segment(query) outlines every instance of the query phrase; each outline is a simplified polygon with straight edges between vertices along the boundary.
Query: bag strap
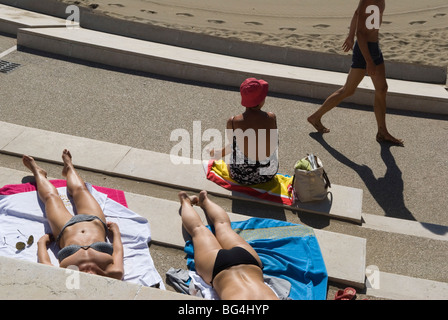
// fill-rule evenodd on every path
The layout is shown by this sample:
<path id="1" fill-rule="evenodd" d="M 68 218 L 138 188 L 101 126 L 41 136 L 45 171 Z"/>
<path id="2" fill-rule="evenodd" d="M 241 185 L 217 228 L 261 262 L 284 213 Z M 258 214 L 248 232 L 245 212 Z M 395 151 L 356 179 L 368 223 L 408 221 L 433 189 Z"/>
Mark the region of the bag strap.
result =
<path id="1" fill-rule="evenodd" d="M 326 181 L 325 189 L 326 188 L 327 188 L 331 187 L 331 183 L 325 170 L 323 170 L 323 177 Z"/>

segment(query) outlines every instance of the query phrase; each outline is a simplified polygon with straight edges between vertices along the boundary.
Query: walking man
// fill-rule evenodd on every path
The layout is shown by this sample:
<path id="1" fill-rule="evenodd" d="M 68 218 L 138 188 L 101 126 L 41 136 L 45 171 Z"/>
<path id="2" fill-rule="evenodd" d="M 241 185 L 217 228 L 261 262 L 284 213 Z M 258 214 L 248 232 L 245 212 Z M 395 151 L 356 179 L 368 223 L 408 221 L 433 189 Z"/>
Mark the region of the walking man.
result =
<path id="1" fill-rule="evenodd" d="M 317 131 L 323 133 L 327 133 L 331 131 L 322 124 L 321 119 L 324 115 L 339 104 L 346 98 L 354 94 L 358 86 L 363 79 L 366 73 L 370 76 L 374 85 L 375 91 L 374 111 L 378 128 L 376 139 L 379 142 L 388 142 L 397 145 L 403 146 L 403 140 L 393 137 L 388 131 L 386 125 L 386 96 L 388 88 L 385 72 L 385 66 L 383 56 L 379 46 L 379 30 L 385 8 L 385 0 L 360 0 L 358 7 L 351 21 L 349 34 L 343 45 L 344 52 L 347 52 L 353 48 L 352 65 L 347 78 L 345 85 L 328 97 L 322 106 L 313 114 L 307 119 Z M 355 44 L 355 35 L 357 39 Z"/>

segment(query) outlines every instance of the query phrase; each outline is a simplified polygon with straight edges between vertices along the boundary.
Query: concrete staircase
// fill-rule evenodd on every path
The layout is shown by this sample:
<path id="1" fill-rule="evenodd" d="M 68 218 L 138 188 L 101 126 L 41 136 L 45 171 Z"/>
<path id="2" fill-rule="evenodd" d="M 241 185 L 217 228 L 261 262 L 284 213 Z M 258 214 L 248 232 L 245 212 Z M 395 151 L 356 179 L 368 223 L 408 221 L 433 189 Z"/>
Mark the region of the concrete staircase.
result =
<path id="1" fill-rule="evenodd" d="M 346 74 L 342 73 L 251 60 L 135 39 L 82 28 L 76 25 L 66 29 L 66 20 L 6 6 L 0 5 L 0 31 L 17 35 L 17 44 L 19 48 L 23 47 L 123 68 L 150 72 L 185 79 L 235 86 L 239 86 L 242 78 L 250 76 L 261 77 L 269 81 L 271 91 L 322 99 L 344 83 Z M 0 122 L 0 152 L 13 155 L 29 154 L 47 162 L 60 163 L 60 150 L 68 148 L 77 155 L 77 167 L 118 176 L 164 184 L 168 186 L 196 191 L 204 189 L 219 196 L 260 203 L 260 200 L 227 191 L 206 180 L 202 164 L 188 164 L 189 176 L 182 165 L 173 165 L 169 155 L 110 143 Z M 61 269 L 0 257 L 0 298 L 54 299 L 187 299 L 191 297 L 80 273 L 82 290 L 71 290 L 66 287 L 67 273 Z M 394 299 L 439 299 L 448 297 L 448 284 L 390 274 L 385 274 L 388 284 L 378 291 L 366 279 L 366 239 L 315 229 L 327 267 L 330 279 L 338 283 L 363 288 L 367 285 L 368 294 Z M 181 232 L 175 233 L 166 230 L 181 230 L 181 223 L 176 202 L 136 194 L 126 193 L 130 208 L 148 219 L 150 223 L 154 242 L 181 248 L 185 242 Z M 390 80 L 389 106 L 393 108 L 448 115 L 448 93 L 442 84 L 419 83 L 401 80 Z M 384 220 L 362 213 L 362 190 L 337 185 L 332 188 L 333 200 L 320 206 L 315 204 L 298 206 L 297 209 L 361 224 L 364 219 L 367 228 L 382 228 Z M 360 86 L 357 94 L 349 101 L 361 104 L 373 100 L 373 87 L 367 78 Z M 0 185 L 19 183 L 26 173 L 0 167 Z M 233 221 L 249 218 L 235 213 L 228 213 Z M 53 147 L 48 149 L 42 145 L 42 141 Z M 404 287 L 409 289 L 405 292 L 396 290 Z M 399 227 L 390 232 L 402 232 Z M 446 236 L 441 236 L 440 241 L 447 241 Z M 19 270 L 12 276 L 10 270 Z"/>

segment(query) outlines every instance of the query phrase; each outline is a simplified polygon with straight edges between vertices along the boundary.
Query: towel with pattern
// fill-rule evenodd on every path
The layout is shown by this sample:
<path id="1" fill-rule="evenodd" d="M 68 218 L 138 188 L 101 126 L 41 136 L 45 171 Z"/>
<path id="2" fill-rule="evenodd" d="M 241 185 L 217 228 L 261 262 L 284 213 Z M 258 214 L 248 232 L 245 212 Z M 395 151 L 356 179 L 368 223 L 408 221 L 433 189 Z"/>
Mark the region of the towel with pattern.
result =
<path id="1" fill-rule="evenodd" d="M 230 177 L 227 165 L 223 160 L 210 160 L 207 162 L 206 173 L 207 179 L 226 189 L 255 197 L 260 199 L 278 203 L 290 206 L 293 204 L 292 189 L 292 184 L 293 178 L 294 177 L 277 173 L 271 181 L 265 183 L 247 186 L 239 184 Z"/>

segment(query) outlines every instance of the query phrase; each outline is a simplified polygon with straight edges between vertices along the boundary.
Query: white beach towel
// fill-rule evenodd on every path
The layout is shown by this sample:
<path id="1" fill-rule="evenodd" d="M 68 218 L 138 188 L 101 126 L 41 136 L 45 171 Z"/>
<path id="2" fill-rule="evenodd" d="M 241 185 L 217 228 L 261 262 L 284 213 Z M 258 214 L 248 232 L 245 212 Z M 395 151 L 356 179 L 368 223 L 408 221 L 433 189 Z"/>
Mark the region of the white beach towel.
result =
<path id="1" fill-rule="evenodd" d="M 37 262 L 37 240 L 46 233 L 52 233 L 44 212 L 43 204 L 39 199 L 36 191 L 31 191 L 9 195 L 0 195 L 0 256 L 30 261 Z M 86 184 L 91 192 L 102 208 L 107 220 L 118 224 L 121 234 L 124 251 L 124 275 L 123 280 L 147 286 L 157 286 L 162 289 L 166 289 L 162 280 L 156 269 L 149 251 L 148 244 L 151 239 L 150 227 L 147 220 L 119 203 L 109 198 L 106 194 L 99 192 L 89 184 Z M 67 209 L 74 214 L 72 201 L 68 195 L 66 187 L 61 187 L 57 190 Z M 53 265 L 58 266 L 57 254 L 59 247 L 53 242 L 49 247 L 48 252 Z M 16 242 L 26 242 L 31 234 L 34 238 L 34 243 L 22 250 L 16 250 Z"/>

